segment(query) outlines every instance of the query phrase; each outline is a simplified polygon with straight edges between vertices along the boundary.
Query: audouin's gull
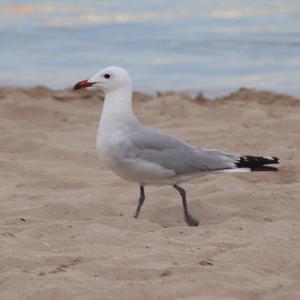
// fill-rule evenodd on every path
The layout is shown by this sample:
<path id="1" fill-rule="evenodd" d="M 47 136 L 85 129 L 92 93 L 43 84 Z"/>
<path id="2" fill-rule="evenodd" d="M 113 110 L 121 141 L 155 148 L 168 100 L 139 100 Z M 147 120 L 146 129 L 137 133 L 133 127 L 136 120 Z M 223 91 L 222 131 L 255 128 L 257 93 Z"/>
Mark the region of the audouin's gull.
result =
<path id="1" fill-rule="evenodd" d="M 229 154 L 219 150 L 200 148 L 186 143 L 168 135 L 150 128 L 144 127 L 135 116 L 132 109 L 132 84 L 131 79 L 127 71 L 119 67 L 113 66 L 100 71 L 90 79 L 78 82 L 74 87 L 75 90 L 92 86 L 96 86 L 102 89 L 105 94 L 104 105 L 97 135 L 96 147 L 99 158 L 117 175 L 129 181 L 138 182 L 140 189 L 140 196 L 134 217 L 138 218 L 139 213 L 145 199 L 144 186 L 149 185 L 169 185 L 175 188 L 181 195 L 185 220 L 189 226 L 198 226 L 199 222 L 188 212 L 185 190 L 179 184 L 210 172 L 234 172 L 257 171 L 274 171 L 278 169 L 264 165 L 280 163 L 277 157 L 242 156 L 234 154 Z"/>

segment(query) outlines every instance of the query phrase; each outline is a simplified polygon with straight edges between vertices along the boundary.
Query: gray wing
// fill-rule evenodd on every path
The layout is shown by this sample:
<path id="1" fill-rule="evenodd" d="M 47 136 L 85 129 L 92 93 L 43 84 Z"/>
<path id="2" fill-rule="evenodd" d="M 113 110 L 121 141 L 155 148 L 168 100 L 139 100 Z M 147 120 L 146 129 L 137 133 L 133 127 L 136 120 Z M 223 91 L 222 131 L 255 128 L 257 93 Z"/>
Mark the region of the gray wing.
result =
<path id="1" fill-rule="evenodd" d="M 235 168 L 235 163 L 239 158 L 239 156 L 230 154 L 213 149 L 198 148 L 183 142 L 166 134 L 156 131 L 150 128 L 140 127 L 133 133 L 131 133 L 131 140 L 132 148 L 130 152 L 130 158 L 143 160 L 148 162 L 155 163 L 167 169 L 175 171 L 176 175 L 183 175 L 201 172 L 212 171 Z"/>

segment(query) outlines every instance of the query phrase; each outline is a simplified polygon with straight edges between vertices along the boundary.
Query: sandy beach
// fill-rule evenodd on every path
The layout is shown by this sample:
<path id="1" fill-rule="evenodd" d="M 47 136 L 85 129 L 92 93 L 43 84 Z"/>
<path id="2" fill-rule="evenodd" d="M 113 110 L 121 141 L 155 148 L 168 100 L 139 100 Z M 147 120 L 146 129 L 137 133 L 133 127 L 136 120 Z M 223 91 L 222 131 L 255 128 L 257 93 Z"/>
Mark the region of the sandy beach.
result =
<path id="1" fill-rule="evenodd" d="M 300 99 L 269 92 L 242 89 L 228 96 L 210 101 L 199 95 L 194 99 L 182 92 L 159 92 L 154 96 L 134 92 L 134 108 L 137 116 L 144 124 L 161 130 L 198 146 L 221 149 L 232 153 L 277 156 L 281 159 L 280 172 L 232 174 L 212 174 L 182 185 L 187 191 L 190 210 L 200 221 L 200 227 L 188 228 L 184 222 L 180 196 L 171 187 L 147 187 L 145 204 L 138 220 L 133 218 L 139 192 L 137 185 L 122 180 L 109 171 L 97 160 L 95 146 L 96 132 L 102 104 L 97 90 L 69 91 L 54 91 L 44 87 L 27 88 L 1 87 L 0 92 L 0 142 L 1 146 L 0 167 L 0 300 L 64 300 L 168 299 L 205 300 L 258 300 L 295 300 L 300 298 Z"/>

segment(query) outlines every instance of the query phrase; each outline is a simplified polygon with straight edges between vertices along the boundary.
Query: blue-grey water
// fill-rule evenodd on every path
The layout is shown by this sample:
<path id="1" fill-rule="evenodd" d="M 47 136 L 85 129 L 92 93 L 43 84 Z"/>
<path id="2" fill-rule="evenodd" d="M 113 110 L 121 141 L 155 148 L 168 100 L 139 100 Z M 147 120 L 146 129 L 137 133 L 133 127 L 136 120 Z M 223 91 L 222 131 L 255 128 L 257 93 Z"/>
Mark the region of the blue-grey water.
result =
<path id="1" fill-rule="evenodd" d="M 300 96 L 300 0 L 254 0 L 250 1 L 238 0 L 189 0 L 185 1 L 173 0 L 131 1 L 109 0 L 72 1 L 68 0 L 15 1 L 1 0 L 0 5 L 0 85 L 14 85 L 29 86 L 41 84 L 54 88 L 67 88 L 79 80 L 87 78 L 103 67 L 110 65 L 119 65 L 127 68 L 134 78 L 134 88 L 146 92 L 175 89 L 191 92 L 201 90 L 210 95 L 224 94 L 240 87 L 250 87 L 273 90 Z"/>

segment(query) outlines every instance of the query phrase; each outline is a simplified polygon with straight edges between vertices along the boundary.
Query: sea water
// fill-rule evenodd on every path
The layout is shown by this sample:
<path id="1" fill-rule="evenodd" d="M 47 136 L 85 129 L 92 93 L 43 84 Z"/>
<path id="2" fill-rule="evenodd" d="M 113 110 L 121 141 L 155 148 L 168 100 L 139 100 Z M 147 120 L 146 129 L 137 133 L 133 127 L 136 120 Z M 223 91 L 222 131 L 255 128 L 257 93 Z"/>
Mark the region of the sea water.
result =
<path id="1" fill-rule="evenodd" d="M 241 87 L 266 89 L 300 96 L 300 0 L 254 0 L 250 1 L 238 0 L 193 0 L 181 1 L 177 0 L 127 1 L 113 0 L 93 1 L 47 0 L 11 1 L 0 1 L 0 85 L 12 85 L 29 86 L 40 84 L 59 89 L 69 87 L 79 80 L 88 78 L 102 68 L 111 65 L 124 66 L 132 75 L 135 89 L 151 93 L 157 90 L 182 90 L 193 93 L 201 90 L 208 95 L 214 96 L 224 94 Z"/>

